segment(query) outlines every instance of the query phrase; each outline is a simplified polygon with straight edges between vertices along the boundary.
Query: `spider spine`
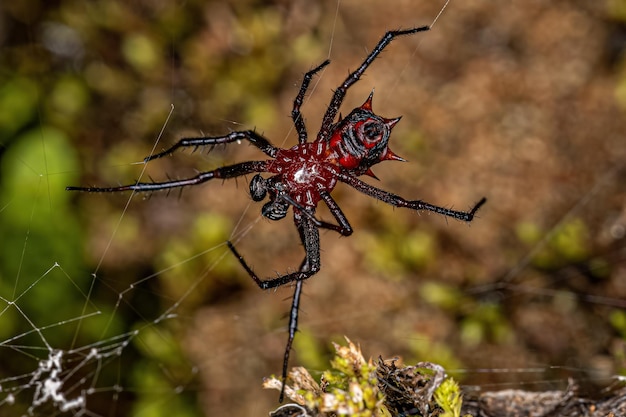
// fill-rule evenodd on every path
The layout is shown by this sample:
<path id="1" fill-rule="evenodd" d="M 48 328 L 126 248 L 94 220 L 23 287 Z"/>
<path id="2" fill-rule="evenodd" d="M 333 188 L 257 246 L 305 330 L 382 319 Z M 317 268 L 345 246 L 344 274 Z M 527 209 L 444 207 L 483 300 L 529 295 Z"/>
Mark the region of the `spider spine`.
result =
<path id="1" fill-rule="evenodd" d="M 419 27 L 404 30 L 390 31 L 386 32 L 385 34 L 356 71 L 350 73 L 344 82 L 335 91 L 330 104 L 322 120 L 322 128 L 318 135 L 318 140 L 327 140 L 330 132 L 327 127 L 331 126 L 339 110 L 341 104 L 349 87 L 358 81 L 363 73 L 389 43 L 396 37 L 431 30 L 428 26 Z"/>

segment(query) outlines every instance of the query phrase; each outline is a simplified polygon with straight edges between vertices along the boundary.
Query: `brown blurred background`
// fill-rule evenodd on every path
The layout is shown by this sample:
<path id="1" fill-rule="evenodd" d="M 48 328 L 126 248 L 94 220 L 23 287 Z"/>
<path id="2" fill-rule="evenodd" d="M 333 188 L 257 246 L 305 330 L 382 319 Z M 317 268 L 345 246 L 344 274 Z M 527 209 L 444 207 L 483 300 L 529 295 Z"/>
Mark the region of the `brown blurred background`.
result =
<path id="1" fill-rule="evenodd" d="M 625 1 L 452 1 L 430 32 L 395 40 L 348 94 L 341 111 L 346 114 L 375 88 L 374 110 L 385 117 L 403 116 L 391 138 L 391 148 L 410 162 L 377 165 L 378 186 L 406 197 L 465 211 L 484 195 L 489 200 L 471 226 L 437 216 L 394 209 L 340 185 L 333 194 L 356 231 L 349 239 L 322 232 L 322 270 L 305 285 L 300 324 L 291 363 L 322 371 L 330 356 L 330 341 L 341 341 L 344 334 L 360 344 L 366 356 L 403 357 L 406 362 L 437 360 L 471 392 L 498 388 L 561 389 L 572 376 L 592 391 L 625 369 L 626 303 L 625 85 L 626 7 Z M 386 30 L 431 24 L 443 2 L 275 1 L 271 2 L 155 1 L 40 2 L 33 0 L 2 6 L 1 68 L 5 90 L 19 81 L 16 98 L 33 91 L 26 117 L 5 116 L 1 149 L 3 161 L 28 130 L 51 126 L 64 134 L 66 150 L 58 168 L 72 181 L 51 190 L 52 198 L 66 185 L 115 185 L 135 181 L 145 166 L 134 164 L 154 150 L 161 151 L 183 136 L 220 135 L 233 130 L 256 129 L 280 147 L 297 143 L 289 115 L 302 75 L 328 57 L 333 61 L 315 80 L 302 110 L 313 138 L 335 87 L 357 66 Z M 206 415 L 263 415 L 276 406 L 278 394 L 261 389 L 262 377 L 280 373 L 292 288 L 261 292 L 231 256 L 223 242 L 230 238 L 262 277 L 297 268 L 303 255 L 292 221 L 270 222 L 260 216 L 261 204 L 251 203 L 245 179 L 136 198 L 126 207 L 128 195 L 76 194 L 68 215 L 82 229 L 79 256 L 85 267 L 72 278 L 90 283 L 89 271 L 98 275 L 91 300 L 121 320 L 120 328 L 141 329 L 133 347 L 123 353 L 119 363 L 144 363 L 133 381 L 117 377 L 123 391 L 115 402 L 117 409 L 140 415 L 159 415 L 158 405 L 183 395 Z M 148 164 L 143 179 L 186 178 L 213 167 L 265 156 L 246 144 L 182 153 Z M 165 310 L 177 314 L 168 320 L 157 320 Z M 23 244 L 24 234 L 17 233 L 16 245 Z M 96 413 L 107 415 L 106 402 Z"/>

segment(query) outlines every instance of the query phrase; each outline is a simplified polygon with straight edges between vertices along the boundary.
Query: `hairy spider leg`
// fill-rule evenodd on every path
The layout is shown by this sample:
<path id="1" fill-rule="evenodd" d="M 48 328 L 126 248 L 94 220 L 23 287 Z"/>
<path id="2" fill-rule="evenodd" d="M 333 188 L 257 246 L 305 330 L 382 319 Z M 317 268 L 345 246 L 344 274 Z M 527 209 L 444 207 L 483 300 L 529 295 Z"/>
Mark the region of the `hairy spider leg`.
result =
<path id="1" fill-rule="evenodd" d="M 292 300 L 292 305 L 290 311 L 288 330 L 288 339 L 284 355 L 281 379 L 282 379 L 282 384 L 278 402 L 282 403 L 284 398 L 284 394 L 286 383 L 290 354 L 297 329 L 299 310 L 301 292 L 304 281 L 300 280 L 296 281 L 294 293 Z"/>
<path id="2" fill-rule="evenodd" d="M 424 26 L 405 30 L 387 31 L 357 70 L 349 74 L 343 83 L 336 89 L 328 107 L 322 120 L 321 128 L 319 132 L 316 140 L 321 141 L 329 140 L 335 118 L 350 86 L 357 82 L 369 66 L 392 40 L 397 37 L 430 30 L 430 26 Z"/>
<path id="3" fill-rule="evenodd" d="M 211 146 L 221 144 L 226 144 L 242 140 L 247 140 L 267 155 L 274 158 L 278 150 L 264 137 L 252 130 L 232 132 L 228 135 L 213 137 L 205 137 L 183 138 L 169 148 L 159 153 L 144 158 L 144 162 L 148 162 L 152 160 L 161 158 L 170 155 L 180 148 L 190 147 Z M 304 97 L 312 79 L 312 77 L 330 63 L 329 59 L 305 74 L 298 94 L 294 100 L 292 112 L 292 118 L 299 137 L 299 143 L 306 143 L 307 139 L 307 132 L 303 117 L 300 112 L 300 108 L 303 103 Z"/>
<path id="4" fill-rule="evenodd" d="M 394 206 L 407 208 L 418 211 L 423 210 L 434 212 L 449 217 L 468 222 L 472 221 L 476 212 L 487 201 L 484 196 L 469 212 L 452 210 L 438 206 L 419 200 L 407 200 L 399 196 L 370 185 L 355 177 L 344 173 L 340 173 L 336 176 L 339 180 L 351 186 L 357 190 L 367 195 Z"/>
<path id="5" fill-rule="evenodd" d="M 161 158 L 165 156 L 170 155 L 180 148 L 191 147 L 209 146 L 222 144 L 226 144 L 243 140 L 246 140 L 258 148 L 264 153 L 272 158 L 276 156 L 278 149 L 272 145 L 266 138 L 252 130 L 245 131 L 236 131 L 224 136 L 187 138 L 182 138 L 175 144 L 169 148 L 159 153 L 146 157 L 143 162 L 148 162 L 152 160 Z"/>
<path id="6" fill-rule="evenodd" d="M 354 232 L 347 218 L 335 200 L 330 196 L 329 192 L 324 190 L 319 191 L 320 196 L 327 206 L 334 217 L 338 223 L 338 226 L 327 222 L 321 222 L 321 227 L 328 229 L 333 230 L 339 233 L 343 236 L 349 236 Z"/>
<path id="7" fill-rule="evenodd" d="M 303 117 L 300 111 L 300 107 L 302 106 L 305 95 L 313 76 L 320 71 L 326 66 L 330 64 L 330 60 L 327 60 L 315 68 L 309 71 L 304 75 L 299 92 L 294 101 L 291 115 L 299 138 L 299 143 L 302 144 L 307 142 L 308 135 Z"/>
<path id="8" fill-rule="evenodd" d="M 323 201 L 325 202 L 331 213 L 335 218 L 339 224 L 333 224 L 316 218 L 314 214 L 292 198 L 287 194 L 282 194 L 276 197 L 281 199 L 301 211 L 302 214 L 306 216 L 318 227 L 335 231 L 344 236 L 349 236 L 354 232 L 346 217 L 335 200 L 330 196 L 329 192 L 325 190 L 320 186 L 319 194 Z"/>
<path id="9" fill-rule="evenodd" d="M 294 222 L 299 232 L 300 238 L 305 250 L 305 257 L 298 271 L 263 281 L 254 272 L 230 241 L 227 242 L 229 248 L 236 257 L 242 266 L 258 286 L 262 289 L 275 288 L 286 284 L 290 282 L 296 281 L 296 284 L 290 312 L 289 327 L 289 334 L 284 356 L 282 372 L 282 386 L 279 401 L 282 402 L 284 395 L 284 389 L 286 382 L 290 353 L 297 329 L 300 299 L 303 281 L 309 278 L 320 270 L 320 248 L 319 229 L 310 216 L 304 215 L 298 210 L 294 210 Z M 309 208 L 310 215 L 314 215 Z"/>
<path id="10" fill-rule="evenodd" d="M 70 186 L 66 187 L 67 191 L 101 192 L 101 193 L 131 191 L 138 192 L 148 192 L 200 184 L 206 182 L 215 178 L 220 179 L 228 179 L 243 176 L 255 172 L 267 172 L 267 161 L 249 161 L 218 168 L 211 171 L 203 172 L 192 178 L 162 182 L 152 183 L 138 182 L 129 185 L 114 187 L 82 187 Z"/>
<path id="11" fill-rule="evenodd" d="M 320 256 L 319 233 L 318 227 L 312 219 L 308 215 L 304 215 L 298 210 L 294 210 L 294 222 L 299 232 L 302 243 L 305 249 L 306 256 L 301 267 L 298 271 L 281 275 L 277 277 L 264 280 L 260 279 L 244 259 L 242 255 L 237 251 L 232 242 L 227 241 L 228 246 L 242 266 L 260 288 L 264 290 L 278 287 L 294 281 L 306 280 L 320 270 Z M 308 268 L 302 268 L 305 264 Z"/>

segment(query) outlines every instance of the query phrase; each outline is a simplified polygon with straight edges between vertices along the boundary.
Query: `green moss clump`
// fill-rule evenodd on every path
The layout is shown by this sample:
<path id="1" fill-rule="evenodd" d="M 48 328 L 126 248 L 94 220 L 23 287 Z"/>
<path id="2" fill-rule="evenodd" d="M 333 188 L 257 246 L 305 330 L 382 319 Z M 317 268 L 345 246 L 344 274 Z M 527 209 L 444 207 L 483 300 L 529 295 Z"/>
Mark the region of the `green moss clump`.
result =
<path id="1" fill-rule="evenodd" d="M 434 399 L 442 410 L 442 412 L 437 416 L 442 417 L 460 417 L 461 415 L 462 397 L 460 389 L 456 381 L 451 378 L 446 378 L 434 392 Z"/>
<path id="2" fill-rule="evenodd" d="M 316 382 L 305 368 L 294 368 L 290 373 L 289 377 L 293 385 L 285 387 L 285 393 L 287 397 L 310 410 L 312 414 L 320 417 L 330 415 L 363 417 L 390 416 L 383 405 L 384 395 L 379 391 L 375 364 L 365 360 L 359 347 L 347 339 L 348 345 L 342 346 L 333 343 L 336 353 L 335 357 L 331 361 L 331 369 L 323 372 L 320 383 Z M 264 381 L 264 387 L 269 388 L 281 389 L 282 383 L 277 378 L 273 377 Z"/>
<path id="3" fill-rule="evenodd" d="M 365 360 L 359 347 L 346 338 L 347 346 L 334 345 L 336 354 L 331 361 L 331 369 L 323 371 L 319 384 L 304 367 L 293 368 L 289 375 L 290 385 L 285 386 L 284 394 L 299 406 L 306 408 L 306 415 L 313 417 L 347 416 L 358 417 L 389 417 L 405 410 L 421 410 L 421 416 L 461 417 L 462 392 L 454 380 L 446 377 L 443 367 L 423 361 L 416 366 L 396 367 L 395 361 L 387 362 L 381 359 L 375 364 L 370 360 Z M 282 382 L 275 377 L 265 379 L 263 387 L 281 390 Z"/>

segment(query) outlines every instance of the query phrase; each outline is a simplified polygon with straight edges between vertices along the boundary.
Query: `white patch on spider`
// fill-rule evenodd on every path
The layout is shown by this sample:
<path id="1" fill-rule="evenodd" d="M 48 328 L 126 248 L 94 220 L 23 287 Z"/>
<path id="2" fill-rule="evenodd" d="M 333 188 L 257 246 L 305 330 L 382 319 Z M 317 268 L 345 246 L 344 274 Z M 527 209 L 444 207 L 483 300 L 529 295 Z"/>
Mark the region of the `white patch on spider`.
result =
<path id="1" fill-rule="evenodd" d="M 294 180 L 299 183 L 306 183 L 317 177 L 318 177 L 318 171 L 316 165 L 309 166 L 305 165 L 297 171 L 295 172 L 294 176 Z"/>

